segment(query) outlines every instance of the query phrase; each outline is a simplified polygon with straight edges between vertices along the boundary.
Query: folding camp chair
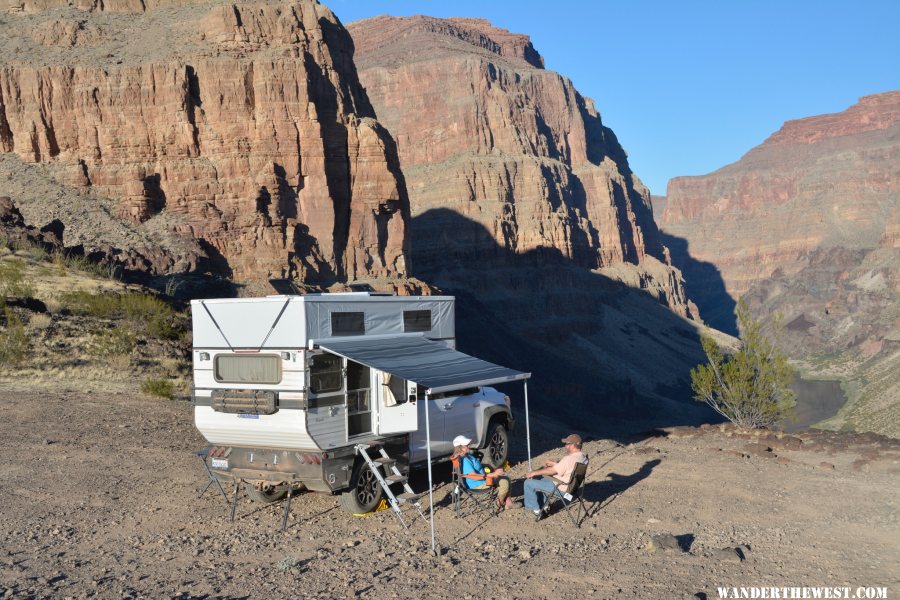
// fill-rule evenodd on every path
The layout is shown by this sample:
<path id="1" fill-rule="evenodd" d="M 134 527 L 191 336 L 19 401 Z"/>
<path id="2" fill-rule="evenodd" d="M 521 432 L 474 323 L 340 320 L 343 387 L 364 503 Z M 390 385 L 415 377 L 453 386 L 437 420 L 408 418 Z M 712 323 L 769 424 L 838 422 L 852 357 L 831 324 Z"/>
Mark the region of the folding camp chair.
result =
<path id="1" fill-rule="evenodd" d="M 463 512 L 467 510 L 469 515 L 479 511 L 488 511 L 496 515 L 497 497 L 497 488 L 489 485 L 473 489 L 469 488 L 463 480 L 474 481 L 484 480 L 484 476 L 476 474 L 463 475 L 460 457 L 450 457 L 453 468 L 453 490 L 451 494 L 455 513 L 457 517 L 464 516 Z M 468 510 L 465 505 L 471 505 Z"/>
<path id="2" fill-rule="evenodd" d="M 541 512 L 538 516 L 538 521 L 543 515 L 548 514 L 553 503 L 558 500 L 562 503 L 564 509 L 577 528 L 580 528 L 582 509 L 584 510 L 584 515 L 587 516 L 587 508 L 584 502 L 583 496 L 584 482 L 587 470 L 587 463 L 576 463 L 567 491 L 564 492 L 560 490 L 560 485 L 566 485 L 563 481 L 553 477 L 549 477 L 556 485 L 553 491 L 548 494 L 542 507 Z M 574 518 L 569 512 L 569 508 L 576 503 L 579 505 L 576 511 L 577 514 Z"/>

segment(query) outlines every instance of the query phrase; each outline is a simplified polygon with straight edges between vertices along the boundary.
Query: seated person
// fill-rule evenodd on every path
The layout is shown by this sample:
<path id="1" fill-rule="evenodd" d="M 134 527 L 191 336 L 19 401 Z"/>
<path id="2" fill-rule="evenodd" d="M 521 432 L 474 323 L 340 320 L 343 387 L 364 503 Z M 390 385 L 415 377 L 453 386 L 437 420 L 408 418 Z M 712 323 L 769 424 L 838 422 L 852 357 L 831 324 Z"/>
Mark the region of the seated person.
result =
<path id="1" fill-rule="evenodd" d="M 524 507 L 539 517 L 542 515 L 542 508 L 548 496 L 557 488 L 557 484 L 551 479 L 547 479 L 542 476 L 551 476 L 562 482 L 559 486 L 559 491 L 565 493 L 572 476 L 576 463 L 587 463 L 588 459 L 582 452 L 582 438 L 576 434 L 572 434 L 561 440 L 566 450 L 566 456 L 559 461 L 545 461 L 544 468 L 527 473 L 524 488 Z"/>
<path id="2" fill-rule="evenodd" d="M 452 457 L 454 459 L 458 458 L 460 462 L 460 471 L 464 485 L 469 489 L 478 489 L 486 487 L 498 487 L 498 510 L 508 509 L 513 506 L 513 501 L 509 496 L 510 482 L 503 469 L 497 469 L 489 473 L 486 472 L 479 459 L 472 454 L 470 450 L 471 439 L 461 435 L 453 439 L 454 451 Z"/>

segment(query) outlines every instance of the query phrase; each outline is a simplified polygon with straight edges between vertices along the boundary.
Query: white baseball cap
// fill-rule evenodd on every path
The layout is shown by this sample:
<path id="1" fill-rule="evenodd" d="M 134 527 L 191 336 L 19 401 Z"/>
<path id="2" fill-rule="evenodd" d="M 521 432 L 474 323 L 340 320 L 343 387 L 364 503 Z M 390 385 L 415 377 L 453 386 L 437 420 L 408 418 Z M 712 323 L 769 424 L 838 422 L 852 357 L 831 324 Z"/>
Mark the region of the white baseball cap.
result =
<path id="1" fill-rule="evenodd" d="M 471 439 L 466 437 L 462 435 L 459 435 L 454 438 L 452 442 L 453 446 L 462 446 L 469 445 L 472 441 Z"/>

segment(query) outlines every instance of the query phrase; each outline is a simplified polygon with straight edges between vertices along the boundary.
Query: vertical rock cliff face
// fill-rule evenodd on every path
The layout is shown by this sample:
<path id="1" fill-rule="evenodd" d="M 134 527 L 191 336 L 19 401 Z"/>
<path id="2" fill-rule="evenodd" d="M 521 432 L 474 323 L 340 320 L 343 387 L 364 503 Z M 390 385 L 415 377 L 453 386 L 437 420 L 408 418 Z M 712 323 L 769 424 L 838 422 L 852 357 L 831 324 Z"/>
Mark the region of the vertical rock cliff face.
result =
<path id="1" fill-rule="evenodd" d="M 478 222 L 492 231 L 495 241 L 505 249 L 522 252 L 538 248 L 556 248 L 565 257 L 591 269 L 645 255 L 644 230 L 637 225 L 632 203 L 645 200 L 641 193 L 627 193 L 641 183 L 615 163 L 607 146 L 623 157 L 612 133 L 603 127 L 591 103 L 578 94 L 567 79 L 542 69 L 542 61 L 525 36 L 516 36 L 474 19 L 437 20 L 425 17 L 408 18 L 375 18 L 349 26 L 357 44 L 356 59 L 363 83 L 381 119 L 394 133 L 417 215 L 437 206 L 467 213 L 466 207 L 478 206 Z"/>
<path id="2" fill-rule="evenodd" d="M 591 100 L 581 96 L 568 79 L 543 68 L 543 61 L 527 37 L 498 29 L 481 19 L 452 19 L 379 17 L 348 25 L 356 45 L 355 59 L 360 77 L 379 118 L 395 137 L 415 219 L 435 209 L 448 209 L 472 222 L 466 230 L 447 232 L 447 224 L 431 219 L 416 226 L 414 258 L 417 272 L 444 267 L 448 246 L 465 237 L 474 266 L 491 260 L 490 248 L 472 246 L 474 228 L 484 228 L 491 234 L 482 241 L 514 255 L 552 252 L 573 264 L 589 269 L 667 260 L 652 215 L 649 192 L 628 166 L 626 155 L 612 131 L 604 126 Z M 689 312 L 676 276 L 656 280 L 647 275 L 645 282 L 671 308 L 684 315 Z"/>
<path id="3" fill-rule="evenodd" d="M 243 3 L 79 2 L 79 10 L 59 1 L 4 0 L 5 59 L 0 70 L 0 148 L 30 163 L 46 163 L 58 181 L 118 200 L 118 216 L 139 223 L 164 213 L 174 218 L 178 232 L 200 239 L 221 270 L 239 280 L 295 276 L 310 282 L 405 276 L 405 230 L 409 210 L 393 144 L 385 129 L 376 122 L 353 65 L 351 38 L 328 9 L 312 1 Z"/>
<path id="4" fill-rule="evenodd" d="M 776 133 L 737 162 L 705 176 L 675 178 L 668 183 L 667 207 L 660 223 L 667 234 L 684 239 L 691 259 L 716 264 L 729 296 L 736 300 L 752 286 L 779 271 L 789 276 L 807 266 L 809 253 L 817 249 L 833 247 L 869 249 L 897 244 L 897 203 L 900 186 L 896 171 L 900 147 L 900 91 L 866 97 L 845 112 L 788 122 Z M 691 265 L 684 264 L 689 281 L 701 288 L 705 282 L 695 280 Z M 678 264 L 683 264 L 684 249 L 671 248 Z M 711 300 L 699 296 L 701 312 Z"/>
<path id="5" fill-rule="evenodd" d="M 380 17 L 349 24 L 359 76 L 379 119 L 394 135 L 411 205 L 412 274 L 460 297 L 460 343 L 486 357 L 534 372 L 538 398 L 562 412 L 624 410 L 632 416 L 688 419 L 683 403 L 670 411 L 660 404 L 655 412 L 634 399 L 685 397 L 688 370 L 702 359 L 694 324 L 681 317 L 695 314 L 685 297 L 679 272 L 670 265 L 652 216 L 649 192 L 628 166 L 626 155 L 612 131 L 603 124 L 591 100 L 581 96 L 568 79 L 543 68 L 543 61 L 527 37 L 496 28 L 484 20 Z M 654 355 L 654 368 L 648 368 L 647 355 Z"/>
<path id="6" fill-rule="evenodd" d="M 900 435 L 897 399 L 900 395 L 900 324 L 897 320 L 897 301 L 900 285 L 900 91 L 865 97 L 844 112 L 791 121 L 737 162 L 705 176 L 673 178 L 668 187 L 667 204 L 661 223 L 675 263 L 682 268 L 692 297 L 699 303 L 701 315 L 723 330 L 734 328 L 733 305 L 743 295 L 756 315 L 768 321 L 775 314 L 782 314 L 786 331 L 781 344 L 796 358 L 810 361 L 809 370 L 850 382 L 851 404 L 841 415 L 839 424 Z"/>

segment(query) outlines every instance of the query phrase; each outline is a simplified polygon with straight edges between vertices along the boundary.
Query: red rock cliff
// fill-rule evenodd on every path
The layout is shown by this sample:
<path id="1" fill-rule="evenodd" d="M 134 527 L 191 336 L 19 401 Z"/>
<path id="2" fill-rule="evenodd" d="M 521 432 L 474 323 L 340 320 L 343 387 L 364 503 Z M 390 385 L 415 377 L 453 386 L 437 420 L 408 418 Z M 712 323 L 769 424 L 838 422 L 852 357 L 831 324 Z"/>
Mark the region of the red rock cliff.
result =
<path id="1" fill-rule="evenodd" d="M 899 180 L 895 171 L 900 155 L 900 91 L 861 98 L 858 104 L 841 113 L 790 121 L 761 145 L 748 152 L 741 160 L 706 176 L 675 178 L 669 182 L 666 208 L 660 224 L 667 234 L 683 239 L 693 260 L 716 264 L 729 295 L 736 300 L 754 284 L 778 271 L 791 276 L 807 266 L 810 252 L 822 248 L 871 248 L 897 245 Z M 685 253 L 678 251 L 676 265 Z"/>
<path id="2" fill-rule="evenodd" d="M 651 213 L 650 193 L 629 168 L 626 154 L 589 99 L 582 97 L 568 79 L 546 69 L 528 37 L 493 27 L 485 20 L 381 17 L 349 24 L 359 75 L 379 119 L 394 135 L 411 205 L 411 274 L 458 296 L 458 336 L 460 347 L 491 360 L 535 373 L 533 394 L 557 415 L 565 412 L 574 420 L 609 411 L 634 418 L 685 419 L 692 407 L 672 400 L 688 398 L 689 369 L 702 359 L 695 323 L 681 317 L 696 314 L 684 294 L 680 273 L 669 264 Z M 647 368 L 647 356 L 653 356 L 653 368 Z"/>
<path id="3" fill-rule="evenodd" d="M 378 17 L 347 25 L 356 45 L 355 59 L 361 80 L 379 118 L 395 137 L 415 223 L 413 256 L 416 272 L 446 268 L 447 248 L 465 238 L 472 267 L 489 265 L 497 250 L 521 256 L 535 251 L 553 253 L 588 270 L 653 262 L 655 267 L 644 270 L 642 285 L 660 295 L 665 303 L 682 314 L 690 314 L 675 270 L 656 269 L 657 260 L 667 261 L 651 212 L 649 192 L 628 166 L 626 155 L 611 130 L 604 126 L 591 100 L 581 96 L 568 79 L 543 68 L 543 61 L 527 37 L 496 28 L 482 19 L 438 19 L 420 16 L 408 18 Z M 469 225 L 450 233 L 447 221 L 433 217 L 442 209 L 465 218 Z M 490 235 L 481 237 L 474 229 L 485 228 Z"/>
<path id="4" fill-rule="evenodd" d="M 900 91 L 864 97 L 844 112 L 791 121 L 736 163 L 705 176 L 673 178 L 668 187 L 667 204 L 661 224 L 676 264 L 683 268 L 689 291 L 700 307 L 701 315 L 726 332 L 734 327 L 733 303 L 743 295 L 756 317 L 769 324 L 774 314 L 783 316 L 785 331 L 779 343 L 817 377 L 842 379 L 850 401 L 831 425 L 900 436 L 900 379 L 900 331 L 897 308 L 900 272 Z"/>
<path id="5" fill-rule="evenodd" d="M 179 232 L 201 239 L 210 255 L 221 256 L 236 279 L 296 276 L 309 281 L 404 276 L 408 208 L 390 135 L 375 121 L 352 62 L 352 40 L 330 10 L 312 1 L 255 3 L 79 0 L 74 8 L 55 0 L 2 0 L 4 59 L 0 72 L 0 148 L 32 163 L 46 163 L 59 181 L 119 200 L 118 215 L 140 223 L 162 212 L 177 218 Z"/>

